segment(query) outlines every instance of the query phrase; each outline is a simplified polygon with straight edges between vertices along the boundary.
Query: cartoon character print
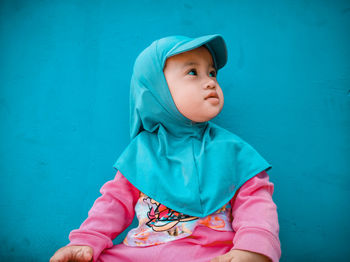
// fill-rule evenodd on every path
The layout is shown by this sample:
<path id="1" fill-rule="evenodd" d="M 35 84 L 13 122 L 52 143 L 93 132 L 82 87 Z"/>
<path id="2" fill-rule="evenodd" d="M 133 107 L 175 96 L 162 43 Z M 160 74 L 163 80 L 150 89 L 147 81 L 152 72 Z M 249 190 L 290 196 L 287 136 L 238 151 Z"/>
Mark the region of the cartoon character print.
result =
<path id="1" fill-rule="evenodd" d="M 124 240 L 124 244 L 131 246 L 147 246 L 156 245 L 183 238 L 191 235 L 195 228 L 199 225 L 205 226 L 220 231 L 233 231 L 231 223 L 232 219 L 231 214 L 231 208 L 230 203 L 228 203 L 214 213 L 203 218 L 186 215 L 173 210 L 165 206 L 151 198 L 141 192 L 140 197 L 135 207 L 135 211 L 139 222 L 138 228 L 131 229 Z"/>
<path id="2" fill-rule="evenodd" d="M 169 208 L 145 195 L 144 196 L 143 201 L 148 204 L 149 210 L 147 213 L 148 221 L 146 224 L 149 227 L 153 229 L 151 230 L 158 232 L 167 231 L 171 235 L 176 236 L 179 234 L 177 226 L 176 228 L 177 223 L 190 221 L 198 219 L 198 217 L 191 216 L 181 213 L 175 211 Z"/>

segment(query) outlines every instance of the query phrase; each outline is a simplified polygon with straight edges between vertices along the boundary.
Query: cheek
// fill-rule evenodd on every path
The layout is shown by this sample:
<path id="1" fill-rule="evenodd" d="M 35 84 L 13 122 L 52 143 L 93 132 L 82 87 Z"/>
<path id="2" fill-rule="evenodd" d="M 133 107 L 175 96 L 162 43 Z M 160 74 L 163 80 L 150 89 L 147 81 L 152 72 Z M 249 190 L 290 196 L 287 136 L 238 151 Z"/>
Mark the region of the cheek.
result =
<path id="1" fill-rule="evenodd" d="M 188 91 L 183 91 L 185 92 L 180 92 L 177 94 L 176 101 L 175 101 L 178 106 L 182 108 L 180 109 L 187 110 L 191 110 L 195 108 L 197 106 L 198 102 L 198 94 Z"/>
<path id="2" fill-rule="evenodd" d="M 178 101 L 176 101 L 182 104 L 186 104 L 191 102 L 195 102 L 198 97 L 198 91 L 194 90 L 196 89 L 191 88 L 188 86 L 183 85 L 181 88 L 179 88 L 176 90 L 174 95 Z"/>
<path id="3" fill-rule="evenodd" d="M 222 91 L 221 90 L 222 102 L 222 107 L 224 103 L 224 96 Z"/>
<path id="4" fill-rule="evenodd" d="M 218 94 L 222 101 L 223 104 L 224 102 L 224 95 L 222 89 L 221 88 L 217 90 Z"/>
<path id="5" fill-rule="evenodd" d="M 193 92 L 189 89 L 185 90 L 182 90 L 178 92 L 174 95 L 174 101 L 176 106 L 180 113 L 181 113 L 188 118 L 192 119 L 193 115 L 198 111 L 201 105 L 201 101 L 199 101 L 199 97 L 197 92 Z"/>

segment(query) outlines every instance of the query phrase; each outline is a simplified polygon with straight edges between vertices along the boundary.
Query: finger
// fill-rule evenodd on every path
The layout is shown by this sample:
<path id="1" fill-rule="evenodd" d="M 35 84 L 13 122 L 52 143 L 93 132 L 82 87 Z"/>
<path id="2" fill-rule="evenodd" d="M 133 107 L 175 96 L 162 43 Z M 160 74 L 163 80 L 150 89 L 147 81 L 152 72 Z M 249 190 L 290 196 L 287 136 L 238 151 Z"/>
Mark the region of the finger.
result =
<path id="1" fill-rule="evenodd" d="M 72 261 L 87 262 L 92 261 L 93 253 L 92 248 L 87 246 L 67 246 L 59 249 L 50 260 L 50 262 L 67 262 Z"/>
<path id="2" fill-rule="evenodd" d="M 76 261 L 84 262 L 88 262 L 92 260 L 92 253 L 93 253 L 91 248 L 87 246 L 83 246 L 81 247 L 77 247 L 73 250 L 72 259 Z"/>
<path id="3" fill-rule="evenodd" d="M 211 262 L 225 262 L 226 260 L 225 261 L 225 256 L 221 255 L 221 256 L 216 257 L 211 260 Z"/>
<path id="4" fill-rule="evenodd" d="M 232 258 L 231 254 L 227 253 L 226 254 L 218 256 L 211 260 L 211 262 L 233 262 L 235 261 L 234 258 Z"/>
<path id="5" fill-rule="evenodd" d="M 85 261 L 89 262 L 93 260 L 93 251 L 91 247 L 85 246 L 84 248 L 84 252 L 83 256 L 85 260 Z"/>
<path id="6" fill-rule="evenodd" d="M 64 247 L 56 251 L 54 255 L 51 257 L 50 262 L 68 262 L 70 258 L 70 252 L 66 249 L 68 248 Z"/>
<path id="7" fill-rule="evenodd" d="M 86 260 L 87 261 L 92 262 L 93 260 L 93 251 L 91 247 L 86 246 L 85 248 L 84 257 Z"/>

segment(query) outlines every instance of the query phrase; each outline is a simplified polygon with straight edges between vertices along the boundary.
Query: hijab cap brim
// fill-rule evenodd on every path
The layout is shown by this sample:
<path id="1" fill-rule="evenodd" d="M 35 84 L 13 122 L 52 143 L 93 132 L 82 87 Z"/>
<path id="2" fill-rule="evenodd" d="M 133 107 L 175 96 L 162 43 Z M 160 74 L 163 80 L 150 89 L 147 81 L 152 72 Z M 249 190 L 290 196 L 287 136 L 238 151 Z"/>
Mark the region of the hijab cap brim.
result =
<path id="1" fill-rule="evenodd" d="M 225 66 L 227 62 L 227 48 L 224 40 L 222 36 L 218 34 L 213 35 L 209 35 L 203 36 L 196 38 L 190 38 L 186 37 L 172 48 L 168 53 L 165 58 L 168 58 L 175 55 L 192 50 L 201 46 L 205 46 L 210 52 L 212 56 L 214 61 L 214 65 L 217 70 Z M 162 64 L 164 65 L 165 60 Z M 183 36 L 178 36 L 181 37 Z"/>

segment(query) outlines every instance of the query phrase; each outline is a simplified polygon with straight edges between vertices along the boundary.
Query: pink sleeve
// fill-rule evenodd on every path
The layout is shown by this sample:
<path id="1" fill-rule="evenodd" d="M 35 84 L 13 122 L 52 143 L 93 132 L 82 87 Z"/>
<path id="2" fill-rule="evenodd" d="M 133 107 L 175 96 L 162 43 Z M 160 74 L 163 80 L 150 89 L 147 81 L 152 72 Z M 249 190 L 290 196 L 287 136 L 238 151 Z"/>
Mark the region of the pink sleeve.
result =
<path id="1" fill-rule="evenodd" d="M 281 255 L 280 241 L 278 236 L 279 232 L 279 228 L 277 212 L 277 208 L 272 199 L 272 195 L 274 190 L 274 185 L 269 180 L 268 174 L 264 171 L 247 181 L 241 188 L 236 196 L 232 201 L 232 210 L 233 220 L 232 224 L 233 228 L 236 233 L 233 242 L 234 246 L 233 249 L 245 250 L 262 254 L 268 257 L 274 262 L 278 262 Z"/>
<path id="2" fill-rule="evenodd" d="M 139 197 L 139 191 L 118 171 L 114 179 L 104 184 L 100 191 L 102 195 L 94 203 L 88 214 L 88 218 L 81 224 L 80 228 L 72 231 L 69 236 L 70 242 L 67 246 L 76 245 L 86 245 L 93 248 L 93 261 L 96 261 L 102 251 L 113 246 L 112 240 L 119 234 L 127 228 L 131 223 L 135 214 L 134 207 Z"/>

